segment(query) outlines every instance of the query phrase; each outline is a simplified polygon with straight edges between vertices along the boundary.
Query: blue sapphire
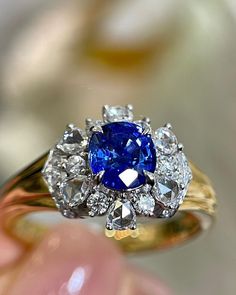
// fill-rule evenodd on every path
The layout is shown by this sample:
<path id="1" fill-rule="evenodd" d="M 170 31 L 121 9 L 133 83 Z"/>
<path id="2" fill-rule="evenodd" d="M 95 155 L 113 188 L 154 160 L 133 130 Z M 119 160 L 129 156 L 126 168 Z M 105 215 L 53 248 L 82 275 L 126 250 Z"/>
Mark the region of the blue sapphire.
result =
<path id="1" fill-rule="evenodd" d="M 144 171 L 154 172 L 156 167 L 156 151 L 150 134 L 143 134 L 143 129 L 139 125 L 128 122 L 114 122 L 102 126 L 103 132 L 94 132 L 91 137 L 89 145 L 89 162 L 93 173 L 97 174 L 102 171 L 104 171 L 102 178 L 102 183 L 107 187 L 114 190 L 122 190 L 133 189 L 145 184 L 146 182 Z"/>

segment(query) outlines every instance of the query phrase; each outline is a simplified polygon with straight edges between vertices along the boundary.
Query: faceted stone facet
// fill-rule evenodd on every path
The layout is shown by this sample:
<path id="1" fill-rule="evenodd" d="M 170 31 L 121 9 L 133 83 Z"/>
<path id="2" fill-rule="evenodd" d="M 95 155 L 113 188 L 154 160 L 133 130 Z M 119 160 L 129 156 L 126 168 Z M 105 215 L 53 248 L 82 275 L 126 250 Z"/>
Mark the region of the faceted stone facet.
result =
<path id="1" fill-rule="evenodd" d="M 183 152 L 180 152 L 174 155 L 164 156 L 162 156 L 158 157 L 157 174 L 161 176 L 165 175 L 167 177 L 174 180 L 182 187 L 187 187 L 188 184 L 192 178 L 192 173 L 188 163 L 188 161 L 186 157 Z"/>
<path id="2" fill-rule="evenodd" d="M 129 109 L 129 107 L 117 106 L 106 106 L 105 108 L 104 106 L 104 111 L 103 116 L 105 121 L 108 122 L 129 121 L 132 121 L 133 119 L 133 114 L 132 110 Z"/>
<path id="3" fill-rule="evenodd" d="M 149 215 L 153 213 L 155 206 L 155 201 L 153 197 L 149 194 L 143 193 L 139 196 L 139 198 L 136 205 L 137 207 L 138 212 L 143 213 L 141 214 Z"/>
<path id="4" fill-rule="evenodd" d="M 168 155 L 158 154 L 157 161 L 157 168 L 155 172 L 155 184 L 152 191 L 157 200 L 163 204 L 169 206 L 173 209 L 178 207 L 182 202 L 187 192 L 188 186 L 192 178 L 192 173 L 188 161 L 186 157 L 182 151 L 179 151 L 174 154 Z M 160 193 L 161 188 L 164 190 L 163 182 L 165 179 L 168 180 L 170 186 L 176 187 L 172 192 L 169 192 L 166 196 Z M 166 187 L 167 191 L 169 189 Z M 169 182 L 172 181 L 172 184 Z"/>
<path id="5" fill-rule="evenodd" d="M 50 191 L 52 191 L 55 186 L 63 181 L 67 176 L 66 172 L 62 171 L 56 167 L 50 166 L 44 170 L 45 176 L 44 174 L 45 179 L 47 182 L 49 186 Z"/>
<path id="6" fill-rule="evenodd" d="M 45 180 L 47 183 L 49 187 L 50 192 L 53 192 L 61 182 L 63 182 L 67 175 L 66 171 L 64 171 L 63 166 L 66 160 L 66 158 L 53 149 L 52 149 L 49 154 L 48 158 L 46 162 L 42 172 Z"/>
<path id="7" fill-rule="evenodd" d="M 136 215 L 134 210 L 130 202 L 126 200 L 122 201 L 120 200 L 116 200 L 110 208 L 108 213 L 107 220 L 107 228 L 117 230 L 134 229 L 136 226 Z"/>
<path id="8" fill-rule="evenodd" d="M 74 207 L 79 205 L 83 203 L 85 200 L 87 196 L 87 194 L 85 193 L 83 193 L 82 188 L 84 179 L 71 179 L 73 180 L 68 180 L 62 183 L 60 187 L 60 191 L 63 198 L 66 204 L 67 204 L 71 207 Z"/>
<path id="9" fill-rule="evenodd" d="M 157 189 L 157 199 L 167 205 L 171 203 L 175 202 L 179 192 L 178 184 L 174 181 L 170 179 L 166 178 L 161 178 L 157 180 L 157 185 L 156 183 Z"/>
<path id="10" fill-rule="evenodd" d="M 85 147 L 86 143 L 86 139 L 85 141 L 84 136 L 83 131 L 75 127 L 68 127 L 65 131 L 63 137 L 59 143 L 58 142 L 57 148 L 63 151 L 64 153 L 73 154 L 81 150 Z"/>
<path id="11" fill-rule="evenodd" d="M 158 129 L 155 131 L 155 142 L 157 149 L 161 152 L 165 154 L 171 154 L 176 152 L 177 150 L 177 139 L 173 132 L 169 129 L 167 127 L 163 127 Z"/>
<path id="12" fill-rule="evenodd" d="M 84 170 L 86 166 L 86 161 L 81 156 L 77 155 L 70 156 L 67 162 L 66 169 L 68 173 L 75 175 L 79 175 L 83 174 Z"/>
<path id="13" fill-rule="evenodd" d="M 102 127 L 103 132 L 94 132 L 90 140 L 89 147 L 89 160 L 90 166 L 94 174 L 98 174 L 99 172 L 104 171 L 102 179 L 102 183 L 107 187 L 114 190 L 124 190 L 136 188 L 146 183 L 146 179 L 144 171 L 154 172 L 156 167 L 156 153 L 153 141 L 150 134 L 143 134 L 143 129 L 139 126 L 133 123 L 125 122 L 116 122 L 107 124 Z"/>

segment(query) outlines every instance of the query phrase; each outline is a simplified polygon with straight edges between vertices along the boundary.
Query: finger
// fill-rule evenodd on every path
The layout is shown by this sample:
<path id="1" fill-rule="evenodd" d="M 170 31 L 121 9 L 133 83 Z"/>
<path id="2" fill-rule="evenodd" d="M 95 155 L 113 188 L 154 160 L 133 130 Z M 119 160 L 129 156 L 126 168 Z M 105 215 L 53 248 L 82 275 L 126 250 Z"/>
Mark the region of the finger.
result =
<path id="1" fill-rule="evenodd" d="M 130 273 L 132 280 L 132 293 L 129 295 L 171 295 L 171 291 L 170 290 L 163 282 L 152 275 L 147 273 L 136 268 L 131 268 Z"/>
<path id="2" fill-rule="evenodd" d="M 1 229 L 0 231 L 0 254 L 1 252 L 0 259 L 0 267 L 1 269 L 8 266 L 12 264 L 19 259 L 19 257 L 23 255 L 24 250 L 23 247 L 22 247 L 16 243 L 14 243 L 12 239 L 6 236 L 6 235 Z"/>
<path id="3" fill-rule="evenodd" d="M 113 244 L 102 236 L 90 232 L 81 225 L 71 225 L 66 224 L 58 228 L 46 237 L 38 247 L 23 264 L 12 286 L 7 293 L 10 295 L 21 295 L 25 294 L 48 295 L 116 295 L 120 286 L 124 264 L 122 256 Z"/>

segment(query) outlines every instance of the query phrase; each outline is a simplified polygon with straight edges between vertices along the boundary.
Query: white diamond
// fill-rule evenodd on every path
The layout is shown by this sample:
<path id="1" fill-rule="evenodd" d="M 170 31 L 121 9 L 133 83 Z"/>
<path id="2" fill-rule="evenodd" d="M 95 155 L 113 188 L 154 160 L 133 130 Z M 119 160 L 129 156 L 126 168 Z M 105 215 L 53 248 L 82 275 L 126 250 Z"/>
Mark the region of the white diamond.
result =
<path id="1" fill-rule="evenodd" d="M 157 148 L 161 153 L 166 154 L 172 154 L 176 152 L 177 150 L 177 139 L 173 132 L 169 129 L 167 127 L 163 127 L 158 129 L 155 131 L 155 143 Z"/>
<path id="2" fill-rule="evenodd" d="M 73 154 L 84 149 L 86 147 L 87 143 L 86 139 L 84 137 L 84 132 L 81 130 L 75 127 L 68 127 L 65 131 L 62 138 L 59 142 L 57 146 L 57 148 L 68 154 Z"/>
<path id="3" fill-rule="evenodd" d="M 78 175 L 84 174 L 85 169 L 86 165 L 86 161 L 80 156 L 78 155 L 74 155 L 70 157 L 69 158 L 67 162 L 66 169 L 69 174 Z"/>
<path id="4" fill-rule="evenodd" d="M 149 193 L 151 191 L 152 187 L 151 185 L 147 184 L 145 185 L 142 187 L 141 186 L 141 191 L 145 193 Z"/>
<path id="5" fill-rule="evenodd" d="M 175 181 L 178 185 L 178 194 L 175 198 L 171 198 L 174 200 L 169 202 L 164 197 L 163 202 L 165 202 L 172 207 L 178 206 L 183 200 L 187 192 L 188 185 L 192 178 L 192 173 L 190 168 L 186 157 L 183 152 L 179 152 L 173 155 L 159 155 L 157 159 L 157 164 L 156 175 L 155 180 L 156 184 L 153 189 L 155 196 L 160 194 L 158 191 L 158 183 L 159 179 L 163 178 L 167 178 L 172 181 Z M 160 201 L 160 196 L 159 199 Z"/>
<path id="6" fill-rule="evenodd" d="M 48 158 L 45 164 L 42 172 L 45 180 L 47 183 L 49 187 L 49 191 L 52 192 L 56 189 L 57 189 L 58 185 L 67 177 L 67 173 L 64 171 L 63 166 L 66 160 L 67 159 L 63 156 L 59 154 L 54 149 L 50 151 Z"/>
<path id="7" fill-rule="evenodd" d="M 126 107 L 120 106 L 105 106 L 104 109 L 103 115 L 105 123 L 106 122 L 110 122 L 127 121 L 132 121 L 133 119 L 133 113 L 131 109 L 127 106 Z"/>
<path id="8" fill-rule="evenodd" d="M 83 203 L 85 200 L 87 196 L 82 190 L 83 183 L 83 179 L 72 179 L 66 181 L 61 184 L 60 189 L 61 194 L 65 203 L 71 207 L 74 207 L 79 205 Z"/>
<path id="9" fill-rule="evenodd" d="M 110 208 L 108 214 L 107 219 L 107 223 L 106 225 L 108 229 L 120 230 L 131 229 L 135 229 L 136 227 L 136 215 L 134 210 L 130 202 L 126 200 L 122 201 L 120 200 L 116 200 Z"/>
<path id="10" fill-rule="evenodd" d="M 179 192 L 179 190 L 177 182 L 174 181 L 167 178 L 161 178 L 157 180 L 156 187 L 157 187 L 156 196 L 157 200 L 162 202 L 163 204 L 167 205 L 175 203 Z"/>
<path id="11" fill-rule="evenodd" d="M 62 171 L 61 170 L 57 168 L 52 166 L 49 166 L 45 168 L 44 173 L 44 177 L 47 182 L 49 186 L 49 190 L 52 191 L 57 188 L 55 187 L 60 184 L 67 176 L 66 172 Z"/>
<path id="12" fill-rule="evenodd" d="M 152 133 L 152 129 L 149 123 L 146 122 L 142 120 L 137 120 L 139 121 L 135 121 L 134 123 L 140 126 L 145 134 L 150 134 Z"/>
<path id="13" fill-rule="evenodd" d="M 63 169 L 64 165 L 66 162 L 66 156 L 65 156 L 60 153 L 55 149 L 52 149 L 49 153 L 48 158 L 45 164 L 45 167 L 49 167 L 50 166 L 55 167 L 61 169 Z"/>
<path id="14" fill-rule="evenodd" d="M 149 215 L 153 213 L 155 206 L 155 201 L 153 197 L 149 194 L 144 194 L 144 193 L 140 195 L 139 200 L 138 200 L 136 205 L 137 207 L 137 211 L 140 213 L 147 215 Z"/>
<path id="15" fill-rule="evenodd" d="M 181 152 L 176 155 L 176 156 L 179 167 L 178 171 L 175 174 L 175 179 L 177 182 L 178 180 L 181 185 L 186 187 L 192 178 L 192 173 L 187 159 L 183 152 Z"/>
<path id="16" fill-rule="evenodd" d="M 171 179 L 175 180 L 181 187 L 186 187 L 192 178 L 192 173 L 188 163 L 188 161 L 186 157 L 183 152 L 180 152 L 176 154 L 171 156 L 162 156 L 158 157 L 157 162 L 157 168 L 156 173 L 157 171 L 158 175 L 163 175 L 170 178 Z"/>
<path id="17" fill-rule="evenodd" d="M 107 210 L 110 204 L 108 196 L 102 192 L 97 191 L 89 196 L 87 200 L 87 207 L 90 209 L 89 214 L 92 216 L 96 215 L 100 215 L 104 214 Z"/>

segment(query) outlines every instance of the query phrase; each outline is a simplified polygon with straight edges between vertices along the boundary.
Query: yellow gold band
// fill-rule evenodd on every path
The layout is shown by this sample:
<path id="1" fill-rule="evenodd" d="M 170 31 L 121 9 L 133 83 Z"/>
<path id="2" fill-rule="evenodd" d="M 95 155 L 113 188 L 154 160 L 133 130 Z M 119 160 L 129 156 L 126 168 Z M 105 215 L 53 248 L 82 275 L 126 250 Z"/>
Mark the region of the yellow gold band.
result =
<path id="1" fill-rule="evenodd" d="M 194 165 L 190 163 L 193 174 L 193 179 L 190 184 L 187 195 L 175 216 L 168 219 L 155 219 L 155 222 L 146 222 L 139 224 L 137 230 L 113 231 L 105 231 L 106 235 L 118 243 L 119 246 L 126 252 L 137 252 L 147 250 L 158 250 L 163 249 L 180 244 L 192 238 L 207 229 L 211 225 L 215 215 L 216 202 L 215 193 L 208 178 Z M 44 155 L 39 159 L 5 184 L 0 193 L 0 207 L 1 231 L 6 236 L 11 238 L 12 242 L 18 243 L 25 247 L 29 247 L 36 243 L 41 239 L 49 227 L 45 222 L 41 222 L 43 219 L 28 218 L 29 213 L 34 213 L 54 211 L 58 211 L 45 184 L 41 174 L 42 169 L 48 155 Z M 94 224 L 97 219 L 90 218 Z"/>

